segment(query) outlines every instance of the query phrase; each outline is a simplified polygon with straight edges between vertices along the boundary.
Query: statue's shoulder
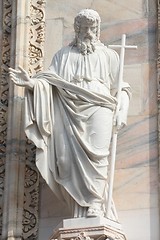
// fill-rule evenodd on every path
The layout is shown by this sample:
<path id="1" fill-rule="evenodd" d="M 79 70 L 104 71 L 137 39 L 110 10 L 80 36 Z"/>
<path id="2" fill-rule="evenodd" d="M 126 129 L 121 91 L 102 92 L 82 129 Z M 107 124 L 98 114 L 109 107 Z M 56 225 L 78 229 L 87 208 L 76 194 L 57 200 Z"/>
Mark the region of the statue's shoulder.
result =
<path id="1" fill-rule="evenodd" d="M 113 49 L 108 47 L 109 46 L 104 45 L 104 50 L 107 54 L 112 56 L 119 57 L 118 53 Z"/>
<path id="2" fill-rule="evenodd" d="M 67 45 L 67 46 L 62 47 L 61 49 L 56 52 L 55 56 L 61 56 L 65 54 L 67 54 L 72 50 L 72 46 Z"/>
<path id="3" fill-rule="evenodd" d="M 112 60 L 110 61 L 114 61 L 118 62 L 119 60 L 119 55 L 114 49 L 107 47 L 109 46 L 104 45 L 103 47 L 103 51 L 106 55 L 108 57 Z"/>
<path id="4" fill-rule="evenodd" d="M 59 67 L 58 66 L 58 65 L 60 66 L 59 64 L 63 62 L 65 62 L 69 55 L 69 54 L 72 50 L 72 46 L 65 46 L 63 47 L 55 53 L 52 59 L 51 65 Z"/>

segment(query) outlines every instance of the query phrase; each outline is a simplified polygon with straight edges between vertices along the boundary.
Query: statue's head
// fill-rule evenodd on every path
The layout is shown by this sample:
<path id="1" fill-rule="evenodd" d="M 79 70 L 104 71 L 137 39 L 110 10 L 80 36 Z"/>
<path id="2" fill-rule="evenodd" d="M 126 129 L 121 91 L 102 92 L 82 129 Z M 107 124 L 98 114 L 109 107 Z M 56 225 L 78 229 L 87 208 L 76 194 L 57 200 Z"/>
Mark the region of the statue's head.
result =
<path id="1" fill-rule="evenodd" d="M 80 32 L 81 27 L 86 25 L 87 26 L 91 25 L 95 26 L 96 30 L 96 35 L 97 39 L 99 39 L 100 31 L 100 26 L 101 20 L 99 15 L 95 10 L 89 9 L 84 9 L 80 11 L 75 18 L 74 23 L 74 27 L 76 35 L 77 34 L 81 33 Z"/>
<path id="2" fill-rule="evenodd" d="M 75 38 L 74 45 L 76 45 L 77 46 L 79 50 L 83 55 L 91 53 L 95 50 L 95 45 L 98 40 L 99 40 L 100 30 L 100 24 L 101 20 L 99 14 L 95 11 L 91 9 L 84 9 L 80 11 L 75 18 L 74 23 L 75 34 Z"/>

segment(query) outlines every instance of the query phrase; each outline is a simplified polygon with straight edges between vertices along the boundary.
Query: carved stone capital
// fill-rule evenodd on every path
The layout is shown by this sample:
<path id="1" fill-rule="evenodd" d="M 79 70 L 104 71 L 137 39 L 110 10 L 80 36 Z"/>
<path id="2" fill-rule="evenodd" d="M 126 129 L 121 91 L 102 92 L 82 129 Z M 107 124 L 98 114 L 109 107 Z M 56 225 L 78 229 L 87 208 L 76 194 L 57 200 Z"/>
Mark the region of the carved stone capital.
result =
<path id="1" fill-rule="evenodd" d="M 95 219 L 89 218 L 91 219 L 82 218 L 80 219 L 69 219 L 63 220 L 63 222 L 55 229 L 53 234 L 50 239 L 51 240 L 57 240 L 55 239 L 62 240 L 112 240 L 126 240 L 126 238 L 124 232 L 120 229 L 116 227 L 120 226 L 120 225 L 113 222 L 113 221 L 102 219 L 95 218 Z M 108 222 L 108 224 L 104 223 Z M 80 223 L 79 225 L 78 227 L 78 223 Z"/>

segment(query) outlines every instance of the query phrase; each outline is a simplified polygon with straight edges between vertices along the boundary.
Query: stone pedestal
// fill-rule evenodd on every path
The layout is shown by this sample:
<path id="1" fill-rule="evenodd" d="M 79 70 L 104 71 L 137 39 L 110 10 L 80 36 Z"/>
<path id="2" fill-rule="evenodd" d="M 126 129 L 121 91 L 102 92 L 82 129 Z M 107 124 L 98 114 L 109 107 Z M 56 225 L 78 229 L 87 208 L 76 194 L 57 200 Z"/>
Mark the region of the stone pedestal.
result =
<path id="1" fill-rule="evenodd" d="M 64 220 L 57 226 L 49 240 L 78 240 L 127 240 L 121 228 L 120 224 L 111 220 L 101 217 L 98 217 L 94 218 L 82 218 L 68 219 Z"/>

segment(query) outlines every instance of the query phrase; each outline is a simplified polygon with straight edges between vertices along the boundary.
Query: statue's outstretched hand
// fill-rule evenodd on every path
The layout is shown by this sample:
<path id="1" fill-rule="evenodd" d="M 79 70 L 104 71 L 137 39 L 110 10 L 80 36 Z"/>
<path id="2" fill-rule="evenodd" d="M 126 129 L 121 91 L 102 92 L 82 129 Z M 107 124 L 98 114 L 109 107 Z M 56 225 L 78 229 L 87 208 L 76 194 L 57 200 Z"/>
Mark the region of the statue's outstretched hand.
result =
<path id="1" fill-rule="evenodd" d="M 12 69 L 14 68 L 9 68 L 9 74 L 11 81 L 13 81 L 17 86 L 26 87 L 30 89 L 32 89 L 34 86 L 34 81 L 33 79 L 29 77 L 28 73 L 21 67 L 19 65 L 18 70 Z"/>

